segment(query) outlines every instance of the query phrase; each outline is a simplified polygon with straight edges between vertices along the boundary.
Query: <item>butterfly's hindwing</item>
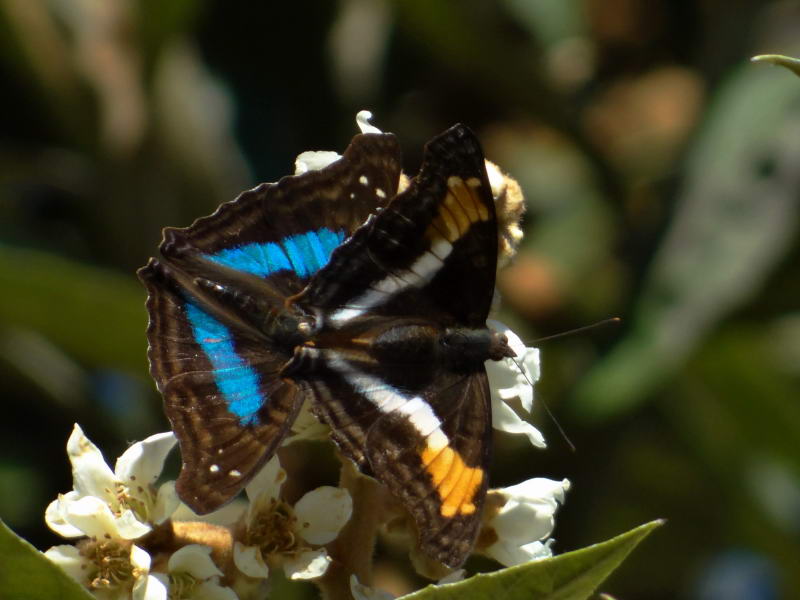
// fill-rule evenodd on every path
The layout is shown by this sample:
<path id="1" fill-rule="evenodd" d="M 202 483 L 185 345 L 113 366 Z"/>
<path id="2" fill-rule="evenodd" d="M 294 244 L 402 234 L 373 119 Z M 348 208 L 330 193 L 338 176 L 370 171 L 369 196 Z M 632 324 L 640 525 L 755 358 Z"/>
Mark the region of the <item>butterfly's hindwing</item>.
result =
<path id="1" fill-rule="evenodd" d="M 485 373 L 477 372 L 467 376 L 440 375 L 436 382 L 420 396 L 415 396 L 398 411 L 381 419 L 368 433 L 367 442 L 369 464 L 375 472 L 388 473 L 387 481 L 391 492 L 403 502 L 413 517 L 417 527 L 420 547 L 423 553 L 445 564 L 460 565 L 471 551 L 478 532 L 488 479 L 486 470 L 489 464 L 491 427 L 488 387 Z"/>
<path id="2" fill-rule="evenodd" d="M 315 397 L 315 413 L 331 426 L 333 438 L 345 454 L 355 462 L 364 473 L 376 476 L 406 506 L 416 522 L 422 552 L 449 565 L 461 564 L 471 549 L 477 534 L 487 481 L 486 472 L 489 459 L 490 415 L 486 377 L 482 365 L 468 373 L 446 371 L 435 358 L 437 338 L 434 328 L 427 328 L 430 353 L 418 347 L 403 349 L 403 336 L 416 342 L 425 336 L 419 324 L 410 325 L 406 322 L 373 332 L 373 345 L 383 335 L 394 336 L 395 360 L 384 358 L 377 366 L 373 358 L 383 352 L 374 348 L 360 355 L 350 349 L 304 348 L 300 353 L 305 364 L 303 385 L 309 386 Z"/>

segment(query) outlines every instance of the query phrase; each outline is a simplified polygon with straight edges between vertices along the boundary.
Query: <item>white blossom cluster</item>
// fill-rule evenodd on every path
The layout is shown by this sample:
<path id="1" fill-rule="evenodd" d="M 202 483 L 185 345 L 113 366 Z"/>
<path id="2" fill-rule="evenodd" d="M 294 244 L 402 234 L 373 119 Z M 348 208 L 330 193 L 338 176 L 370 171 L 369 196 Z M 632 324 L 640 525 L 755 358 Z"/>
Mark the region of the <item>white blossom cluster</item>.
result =
<path id="1" fill-rule="evenodd" d="M 151 556 L 146 549 L 150 534 L 174 515 L 180 504 L 171 481 L 155 487 L 166 457 L 176 441 L 171 432 L 154 435 L 131 446 L 118 460 L 114 472 L 105 462 L 99 450 L 76 424 L 67 445 L 74 481 L 74 490 L 60 496 L 48 506 L 44 517 L 50 528 L 66 538 L 83 538 L 75 545 L 61 545 L 50 548 L 45 555 L 98 597 L 106 599 L 164 600 L 174 598 L 204 600 L 236 600 L 238 596 L 220 581 L 252 583 L 252 579 L 267 579 L 270 565 L 280 565 L 290 579 L 311 579 L 324 574 L 330 560 L 323 546 L 335 538 L 351 516 L 352 503 L 347 490 L 323 486 L 309 492 L 292 506 L 279 497 L 286 475 L 275 456 L 246 488 L 248 504 L 240 513 L 235 531 L 241 531 L 233 541 L 233 568 L 231 573 L 222 573 L 223 565 L 215 564 L 211 546 L 187 543 L 168 556 Z M 179 512 L 191 514 L 185 506 Z"/>
<path id="2" fill-rule="evenodd" d="M 104 599 L 165 600 L 175 598 L 199 600 L 237 600 L 236 588 L 252 589 L 254 580 L 267 580 L 271 568 L 281 568 L 290 579 L 312 579 L 323 576 L 332 560 L 324 547 L 335 539 L 352 515 L 352 501 L 347 489 L 325 486 L 309 491 L 292 506 L 281 498 L 281 488 L 287 477 L 275 456 L 246 487 L 247 505 L 239 509 L 231 547 L 233 568 L 224 573 L 225 564 L 217 564 L 211 547 L 195 543 L 183 545 L 168 556 L 152 556 L 145 550 L 151 532 L 177 514 L 190 515 L 189 509 L 179 503 L 172 480 L 156 486 L 167 455 L 177 442 L 171 432 L 157 434 L 134 444 L 121 455 L 112 471 L 97 448 L 76 424 L 66 446 L 72 467 L 74 489 L 51 502 L 44 516 L 51 529 L 66 538 L 81 538 L 77 544 L 52 547 L 44 554 L 98 597 Z M 551 556 L 550 539 L 556 510 L 570 482 L 535 478 L 511 487 L 489 490 L 490 505 L 499 507 L 484 518 L 483 531 L 491 531 L 492 544 L 476 550 L 507 566 Z M 508 402 L 517 400 L 525 412 L 531 411 L 533 399 L 531 384 L 539 378 L 539 354 L 536 348 L 527 348 L 509 328 L 495 322 L 490 326 L 506 335 L 518 358 L 486 363 L 491 386 L 494 427 L 504 432 L 526 436 L 534 446 L 544 446 L 542 434 L 518 415 Z M 352 590 L 355 598 L 381 597 L 384 592 L 373 591 L 354 580 Z"/>

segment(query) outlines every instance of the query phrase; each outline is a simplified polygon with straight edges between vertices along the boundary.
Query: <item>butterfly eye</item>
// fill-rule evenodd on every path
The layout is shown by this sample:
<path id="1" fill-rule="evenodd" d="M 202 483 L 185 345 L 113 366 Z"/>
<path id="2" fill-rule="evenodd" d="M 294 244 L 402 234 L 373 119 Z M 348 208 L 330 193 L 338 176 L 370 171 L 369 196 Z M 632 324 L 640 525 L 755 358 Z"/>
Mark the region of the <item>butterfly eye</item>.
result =
<path id="1" fill-rule="evenodd" d="M 512 358 L 516 357 L 516 353 L 508 344 L 508 340 L 506 335 L 492 331 L 489 347 L 489 358 L 496 361 L 505 358 Z"/>

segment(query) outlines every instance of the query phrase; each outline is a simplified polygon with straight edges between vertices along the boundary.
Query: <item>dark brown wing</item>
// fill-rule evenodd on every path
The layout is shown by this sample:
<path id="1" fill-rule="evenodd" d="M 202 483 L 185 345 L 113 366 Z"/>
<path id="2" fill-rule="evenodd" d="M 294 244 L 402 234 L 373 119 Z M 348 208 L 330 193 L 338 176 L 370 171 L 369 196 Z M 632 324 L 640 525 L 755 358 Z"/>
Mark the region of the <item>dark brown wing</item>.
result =
<path id="1" fill-rule="evenodd" d="M 484 327 L 493 296 L 497 258 L 497 238 L 495 210 L 479 142 L 473 133 L 462 125 L 456 125 L 427 144 L 422 167 L 408 189 L 396 197 L 388 206 L 354 234 L 349 241 L 335 250 L 328 265 L 317 274 L 304 293 L 296 299 L 299 305 L 325 313 L 328 324 L 337 328 L 365 314 L 387 316 L 415 314 L 436 317 L 445 325 L 457 325 L 480 328 Z"/>

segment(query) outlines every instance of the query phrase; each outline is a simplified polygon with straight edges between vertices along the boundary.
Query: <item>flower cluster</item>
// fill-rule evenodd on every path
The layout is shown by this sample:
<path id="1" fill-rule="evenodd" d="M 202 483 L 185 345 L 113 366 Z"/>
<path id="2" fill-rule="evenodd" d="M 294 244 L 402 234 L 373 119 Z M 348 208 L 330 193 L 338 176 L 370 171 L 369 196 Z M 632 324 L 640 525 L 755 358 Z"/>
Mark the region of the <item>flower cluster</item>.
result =
<path id="1" fill-rule="evenodd" d="M 274 457 L 247 487 L 249 505 L 231 531 L 242 533 L 229 535 L 228 545 L 233 545 L 233 569 L 224 560 L 214 561 L 216 529 L 204 523 L 179 523 L 170 521 L 179 505 L 172 481 L 155 486 L 167 454 L 177 442 L 171 432 L 154 435 L 131 446 L 118 460 L 114 471 L 106 464 L 99 450 L 76 424 L 67 445 L 73 472 L 74 490 L 60 496 L 48 506 L 44 518 L 52 530 L 67 538 L 81 538 L 76 545 L 61 545 L 50 548 L 45 555 L 98 597 L 143 600 L 164 600 L 168 598 L 207 600 L 236 600 L 239 596 L 232 588 L 244 587 L 247 580 L 266 579 L 269 574 L 268 564 L 280 565 L 291 579 L 310 579 L 324 574 L 331 560 L 322 545 L 333 540 L 350 517 L 353 507 L 348 491 L 339 488 L 323 487 L 307 493 L 293 506 L 280 499 L 280 489 L 286 475 Z M 193 529 L 206 544 L 188 543 Z"/>
<path id="2" fill-rule="evenodd" d="M 254 590 L 253 581 L 266 580 L 272 569 L 281 568 L 290 579 L 315 579 L 325 574 L 332 560 L 324 546 L 335 540 L 352 515 L 353 504 L 347 489 L 325 486 L 309 491 L 292 506 L 283 499 L 280 490 L 288 477 L 275 456 L 245 488 L 248 504 L 234 513 L 234 525 L 225 531 L 222 551 L 203 523 L 177 522 L 176 515 L 192 513 L 179 503 L 172 480 L 156 486 L 165 460 L 177 441 L 171 432 L 157 434 L 133 445 L 118 458 L 113 472 L 98 449 L 76 424 L 66 446 L 74 478 L 74 489 L 50 503 L 44 517 L 52 530 L 67 538 L 81 538 L 76 545 L 61 545 L 50 548 L 45 555 L 98 597 L 161 600 L 167 598 L 229 600 L 248 596 L 242 590 Z M 507 566 L 550 556 L 555 513 L 570 483 L 538 478 L 514 486 L 489 491 L 476 550 Z M 539 353 L 535 348 L 526 348 L 516 335 L 501 323 L 491 322 L 490 326 L 507 337 L 518 358 L 486 363 L 491 383 L 494 426 L 503 432 L 525 435 L 534 446 L 545 446 L 542 434 L 518 415 L 509 402 L 529 413 L 533 402 L 532 384 L 539 378 Z M 387 595 L 352 580 L 352 592 L 355 598 L 381 598 Z M 195 526 L 205 533 L 193 537 L 185 533 Z M 314 435 L 296 434 L 294 440 L 318 436 Z M 162 547 L 165 534 L 173 543 Z M 229 554 L 232 560 L 218 560 Z M 300 429 L 314 428 L 310 423 Z"/>

